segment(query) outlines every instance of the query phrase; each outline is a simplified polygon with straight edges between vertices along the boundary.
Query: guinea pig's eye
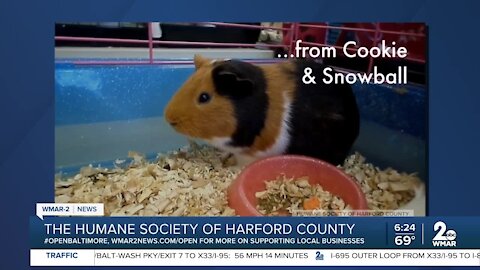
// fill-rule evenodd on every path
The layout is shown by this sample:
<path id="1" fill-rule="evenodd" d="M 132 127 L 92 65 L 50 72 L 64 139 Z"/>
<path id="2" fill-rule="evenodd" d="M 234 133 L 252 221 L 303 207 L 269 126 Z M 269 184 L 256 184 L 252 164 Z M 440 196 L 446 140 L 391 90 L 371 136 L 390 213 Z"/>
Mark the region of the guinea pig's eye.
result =
<path id="1" fill-rule="evenodd" d="M 198 100 L 198 102 L 201 103 L 206 103 L 210 101 L 211 97 L 208 93 L 203 92 L 199 95 Z"/>

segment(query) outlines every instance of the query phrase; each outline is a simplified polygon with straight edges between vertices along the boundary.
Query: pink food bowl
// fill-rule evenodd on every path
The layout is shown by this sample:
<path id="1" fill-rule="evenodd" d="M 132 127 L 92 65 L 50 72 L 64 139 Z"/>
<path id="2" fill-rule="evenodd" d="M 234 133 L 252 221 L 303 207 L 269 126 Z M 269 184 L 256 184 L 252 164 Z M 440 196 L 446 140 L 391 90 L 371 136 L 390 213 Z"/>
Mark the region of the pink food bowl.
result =
<path id="1" fill-rule="evenodd" d="M 319 184 L 325 190 L 341 198 L 355 210 L 364 210 L 368 209 L 366 198 L 359 185 L 341 170 L 326 162 L 313 158 L 303 156 L 291 155 L 285 155 L 271 157 L 256 161 L 245 168 L 231 185 L 228 190 L 228 198 L 229 206 L 236 211 L 236 214 L 242 216 L 263 216 L 256 210 L 257 200 L 255 194 L 260 191 L 265 190 L 265 181 L 275 180 L 279 175 L 285 175 L 287 178 L 307 176 L 311 185 Z"/>

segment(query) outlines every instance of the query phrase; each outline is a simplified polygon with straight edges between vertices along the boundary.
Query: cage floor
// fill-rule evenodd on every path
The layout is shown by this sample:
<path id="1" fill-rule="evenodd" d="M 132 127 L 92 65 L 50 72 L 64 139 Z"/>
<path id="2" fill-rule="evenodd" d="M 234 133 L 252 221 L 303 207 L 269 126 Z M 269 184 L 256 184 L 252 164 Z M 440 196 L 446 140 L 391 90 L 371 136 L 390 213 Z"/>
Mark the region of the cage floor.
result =
<path id="1" fill-rule="evenodd" d="M 241 170 L 229 156 L 209 146 L 193 144 L 182 149 L 161 156 L 156 161 L 149 161 L 140 154 L 134 152 L 128 153 L 132 161 L 116 160 L 112 169 L 90 166 L 82 168 L 75 176 L 63 178 L 58 176 L 55 183 L 55 201 L 61 203 L 105 203 L 105 215 L 116 216 L 231 216 L 235 215 L 235 211 L 228 206 L 227 193 L 227 188 Z M 419 191 L 423 185 L 419 177 L 414 173 L 402 173 L 391 168 L 381 169 L 366 161 L 362 155 L 356 153 L 348 157 L 341 168 L 359 183 L 366 196 L 370 210 L 382 210 L 409 209 L 408 207 L 415 206 L 415 214 L 420 215 L 425 214 L 424 201 L 424 193 Z M 264 179 L 267 181 L 275 179 Z"/>

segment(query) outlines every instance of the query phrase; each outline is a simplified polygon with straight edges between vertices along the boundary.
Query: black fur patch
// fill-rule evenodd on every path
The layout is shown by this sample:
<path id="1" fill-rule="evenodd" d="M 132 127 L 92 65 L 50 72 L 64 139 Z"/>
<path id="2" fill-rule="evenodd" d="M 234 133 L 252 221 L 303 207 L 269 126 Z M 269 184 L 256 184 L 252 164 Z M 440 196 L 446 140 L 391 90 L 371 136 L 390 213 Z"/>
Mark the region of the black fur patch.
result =
<path id="1" fill-rule="evenodd" d="M 296 90 L 291 110 L 290 131 L 291 138 L 287 152 L 291 154 L 298 154 L 310 156 L 318 158 L 336 165 L 343 163 L 359 133 L 359 114 L 355 97 L 349 84 L 324 84 L 322 80 L 323 76 L 323 69 L 328 66 L 309 60 L 299 60 L 295 62 L 296 68 L 295 72 L 290 72 L 290 76 L 296 80 Z M 306 67 L 312 68 L 315 78 L 316 84 L 303 84 L 302 79 Z"/>
<path id="2" fill-rule="evenodd" d="M 249 147 L 254 143 L 255 137 L 260 134 L 265 125 L 266 116 L 269 102 L 266 92 L 267 83 L 262 70 L 258 67 L 249 63 L 233 60 L 217 62 L 212 72 L 213 79 L 217 93 L 227 97 L 232 101 L 237 121 L 237 125 L 236 130 L 232 136 L 231 146 L 240 147 Z"/>

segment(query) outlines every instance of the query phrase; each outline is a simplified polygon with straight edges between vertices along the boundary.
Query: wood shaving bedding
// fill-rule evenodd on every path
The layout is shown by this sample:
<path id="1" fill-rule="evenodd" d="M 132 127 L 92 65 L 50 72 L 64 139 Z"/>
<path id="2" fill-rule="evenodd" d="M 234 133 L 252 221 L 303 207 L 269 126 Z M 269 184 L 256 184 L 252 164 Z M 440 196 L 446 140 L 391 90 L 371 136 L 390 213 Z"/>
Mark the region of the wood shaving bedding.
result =
<path id="1" fill-rule="evenodd" d="M 160 156 L 156 162 L 150 163 L 141 155 L 131 151 L 128 156 L 134 160 L 125 168 L 117 167 L 113 169 L 97 168 L 90 166 L 82 168 L 78 174 L 65 180 L 56 180 L 55 185 L 55 201 L 61 203 L 78 203 L 85 202 L 105 203 L 105 215 L 118 216 L 159 216 L 163 215 L 176 216 L 228 216 L 235 215 L 234 210 L 228 207 L 226 189 L 239 172 L 238 168 L 226 166 L 232 160 L 213 148 L 192 143 L 188 148 L 173 152 L 165 156 Z M 116 165 L 124 162 L 115 162 Z"/>
<path id="2" fill-rule="evenodd" d="M 231 165 L 235 164 L 235 160 L 210 146 L 191 143 L 189 147 L 160 156 L 156 162 L 149 162 L 140 154 L 133 152 L 129 152 L 130 164 L 124 160 L 115 160 L 113 169 L 98 168 L 90 166 L 82 168 L 78 174 L 68 178 L 56 177 L 55 184 L 55 203 L 105 203 L 105 215 L 120 216 L 228 216 L 235 215 L 235 211 L 228 207 L 226 190 L 241 170 Z M 341 169 L 358 181 L 367 198 L 368 206 L 373 210 L 389 210 L 397 209 L 408 202 L 413 198 L 416 185 L 420 184 L 420 179 L 414 174 L 400 173 L 390 168 L 382 170 L 369 163 L 365 163 L 365 158 L 358 153 L 356 153 L 347 158 Z M 333 204 L 323 203 L 322 206 L 339 207 L 347 207 L 341 199 L 327 194 L 317 187 L 311 187 L 313 193 L 318 194 L 322 202 L 331 198 L 337 201 Z"/>
<path id="3" fill-rule="evenodd" d="M 357 152 L 345 159 L 343 166 L 339 166 L 339 168 L 356 180 L 360 185 L 362 190 L 366 195 L 368 205 L 371 210 L 393 210 L 397 209 L 411 201 L 414 197 L 416 188 L 422 183 L 421 179 L 414 173 L 401 173 L 391 168 L 387 168 L 382 170 L 370 163 L 365 163 L 365 158 Z"/>

